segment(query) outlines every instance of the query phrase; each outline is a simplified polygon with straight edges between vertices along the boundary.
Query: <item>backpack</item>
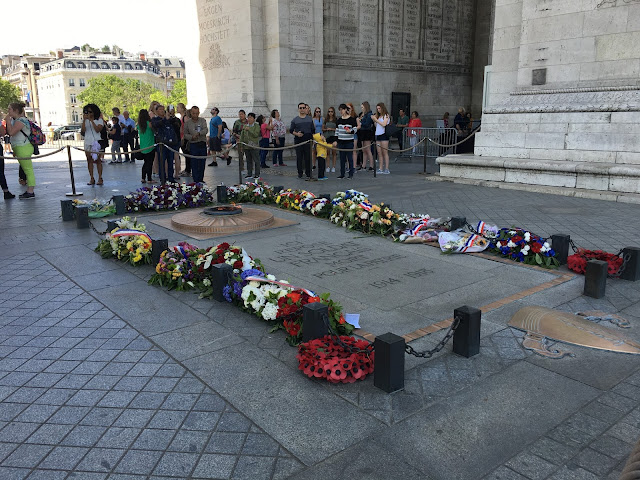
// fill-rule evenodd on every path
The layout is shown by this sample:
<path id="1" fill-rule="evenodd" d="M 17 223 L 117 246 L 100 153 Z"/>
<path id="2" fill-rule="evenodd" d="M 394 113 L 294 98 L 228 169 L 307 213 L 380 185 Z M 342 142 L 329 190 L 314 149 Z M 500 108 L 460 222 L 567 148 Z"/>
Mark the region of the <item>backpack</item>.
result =
<path id="1" fill-rule="evenodd" d="M 158 126 L 157 135 L 157 140 L 162 143 L 169 146 L 174 147 L 178 145 L 179 141 L 174 128 L 170 121 L 165 120 Z"/>
<path id="2" fill-rule="evenodd" d="M 361 120 L 361 126 L 363 130 L 370 130 L 374 128 L 373 122 L 371 118 L 372 117 L 372 113 L 370 112 L 366 112 L 363 116 Z"/>
<path id="3" fill-rule="evenodd" d="M 30 129 L 30 133 L 27 137 L 29 141 L 33 146 L 34 150 L 34 155 L 39 155 L 39 150 L 38 146 L 43 145 L 46 141 L 46 137 L 37 123 L 33 122 L 24 116 L 28 121 Z M 23 135 L 27 136 L 21 129 L 20 131 Z"/>

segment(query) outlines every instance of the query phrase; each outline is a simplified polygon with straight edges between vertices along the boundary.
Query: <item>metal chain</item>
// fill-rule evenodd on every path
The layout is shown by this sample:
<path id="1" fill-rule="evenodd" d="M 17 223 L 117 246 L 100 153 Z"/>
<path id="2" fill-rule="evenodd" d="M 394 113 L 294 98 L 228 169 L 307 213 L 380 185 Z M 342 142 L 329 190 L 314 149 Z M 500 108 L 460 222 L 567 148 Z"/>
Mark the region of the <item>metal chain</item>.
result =
<path id="1" fill-rule="evenodd" d="M 408 344 L 405 345 L 405 352 L 416 357 L 421 358 L 431 358 L 435 354 L 441 351 L 446 345 L 453 336 L 461 321 L 461 317 L 456 316 L 453 321 L 447 333 L 443 338 L 433 349 L 423 352 L 418 352 L 412 347 Z"/>
<path id="2" fill-rule="evenodd" d="M 618 257 L 622 256 L 623 263 L 622 261 L 622 263 L 616 272 L 612 274 L 607 274 L 608 278 L 619 278 L 620 276 L 624 271 L 627 265 L 631 258 L 631 254 L 624 254 L 622 249 L 621 249 L 617 255 Z"/>
<path id="3" fill-rule="evenodd" d="M 334 337 L 335 342 L 339 344 L 343 349 L 352 353 L 360 354 L 362 353 L 368 355 L 374 352 L 374 343 L 369 342 L 365 349 L 358 348 L 347 344 L 341 340 L 340 336 L 332 328 L 327 314 L 323 314 L 323 320 L 331 336 Z"/>
<path id="4" fill-rule="evenodd" d="M 104 232 L 99 232 L 90 220 L 89 223 L 89 224 L 92 230 L 99 236 L 103 237 L 109 230 L 105 230 Z"/>
<path id="5" fill-rule="evenodd" d="M 571 239 L 569 239 L 569 242 L 572 249 L 574 253 L 576 253 L 578 252 L 578 248 L 574 241 Z"/>

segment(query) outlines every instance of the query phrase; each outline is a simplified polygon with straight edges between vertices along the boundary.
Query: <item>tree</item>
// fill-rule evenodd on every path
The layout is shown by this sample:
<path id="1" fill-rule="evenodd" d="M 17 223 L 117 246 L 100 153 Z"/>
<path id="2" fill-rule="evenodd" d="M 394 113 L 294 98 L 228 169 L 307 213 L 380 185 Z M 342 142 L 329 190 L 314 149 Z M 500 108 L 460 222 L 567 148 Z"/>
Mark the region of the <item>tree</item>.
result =
<path id="1" fill-rule="evenodd" d="M 109 45 L 104 45 L 102 48 L 102 52 L 105 53 L 110 53 L 111 51 L 111 49 Z"/>
<path id="2" fill-rule="evenodd" d="M 132 79 L 123 79 L 113 75 L 104 75 L 90 79 L 87 88 L 77 96 L 79 100 L 82 104 L 94 103 L 109 117 L 112 107 L 127 108 L 133 118 L 137 117 L 139 110 L 144 108 L 147 109 L 152 101 L 157 101 L 161 103 L 166 103 L 167 99 L 163 93 L 148 83 Z"/>
<path id="3" fill-rule="evenodd" d="M 175 80 L 173 89 L 170 93 L 168 99 L 168 103 L 173 105 L 177 105 L 178 103 L 182 103 L 186 105 L 187 101 L 187 97 L 186 80 L 184 79 Z"/>
<path id="4" fill-rule="evenodd" d="M 0 79 L 0 111 L 6 112 L 10 103 L 16 102 L 20 101 L 20 92 L 18 88 L 7 81 L 3 79 Z"/>

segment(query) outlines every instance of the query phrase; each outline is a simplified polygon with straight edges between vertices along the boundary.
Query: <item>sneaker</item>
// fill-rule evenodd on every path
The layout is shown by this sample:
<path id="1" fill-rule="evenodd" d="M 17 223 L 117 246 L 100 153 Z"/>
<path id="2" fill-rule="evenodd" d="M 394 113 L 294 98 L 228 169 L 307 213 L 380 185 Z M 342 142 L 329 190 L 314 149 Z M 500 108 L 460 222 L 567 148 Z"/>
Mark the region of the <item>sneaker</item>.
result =
<path id="1" fill-rule="evenodd" d="M 288 166 L 287 165 L 283 163 L 282 163 L 278 166 L 284 167 Z"/>
<path id="2" fill-rule="evenodd" d="M 271 166 L 274 167 L 278 167 L 281 166 L 276 163 L 275 163 Z"/>
<path id="3" fill-rule="evenodd" d="M 378 169 L 376 172 L 376 174 L 384 174 L 384 171 L 382 169 Z"/>
<path id="4" fill-rule="evenodd" d="M 331 171 L 330 167 L 326 167 L 326 171 L 327 173 Z"/>
<path id="5" fill-rule="evenodd" d="M 15 198 L 15 195 L 8 191 L 7 191 L 5 192 L 4 193 L 4 199 L 11 199 Z"/>
<path id="6" fill-rule="evenodd" d="M 368 171 L 372 171 L 375 169 L 373 167 L 369 167 L 368 170 Z"/>
<path id="7" fill-rule="evenodd" d="M 115 164 L 118 162 L 113 161 L 111 161 L 107 163 L 111 164 Z"/>
<path id="8" fill-rule="evenodd" d="M 31 199 L 35 198 L 35 194 L 33 193 L 24 192 L 23 194 L 19 195 L 19 199 Z"/>
<path id="9" fill-rule="evenodd" d="M 265 164 L 266 165 L 261 165 L 261 168 L 271 168 L 269 166 Z"/>
<path id="10" fill-rule="evenodd" d="M 385 169 L 383 173 L 384 174 L 390 174 L 390 171 L 387 169 Z"/>
<path id="11" fill-rule="evenodd" d="M 243 178 L 248 179 L 252 179 L 254 178 L 253 175 L 247 175 Z"/>
<path id="12" fill-rule="evenodd" d="M 344 179 L 346 177 L 343 175 L 341 175 L 336 178 L 340 179 Z"/>
<path id="13" fill-rule="evenodd" d="M 335 173 L 335 171 L 336 171 L 334 167 L 332 168 L 331 169 L 331 173 Z"/>
<path id="14" fill-rule="evenodd" d="M 348 180 L 352 180 L 353 178 L 353 176 L 348 176 L 347 178 Z"/>
<path id="15" fill-rule="evenodd" d="M 323 177 L 319 177 L 318 179 L 319 181 L 328 180 L 328 177 L 324 176 Z"/>
<path id="16" fill-rule="evenodd" d="M 357 168 L 358 172 L 360 170 L 362 170 L 362 166 L 358 166 Z"/>
<path id="17" fill-rule="evenodd" d="M 217 167 L 218 165 L 216 161 L 214 161 L 209 164 L 208 165 L 208 166 L 212 166 Z"/>
<path id="18" fill-rule="evenodd" d="M 230 165 L 231 163 L 231 157 L 228 157 L 226 160 L 227 165 Z"/>
<path id="19" fill-rule="evenodd" d="M 303 176 L 304 175 L 300 174 L 298 176 L 299 179 L 303 178 Z"/>

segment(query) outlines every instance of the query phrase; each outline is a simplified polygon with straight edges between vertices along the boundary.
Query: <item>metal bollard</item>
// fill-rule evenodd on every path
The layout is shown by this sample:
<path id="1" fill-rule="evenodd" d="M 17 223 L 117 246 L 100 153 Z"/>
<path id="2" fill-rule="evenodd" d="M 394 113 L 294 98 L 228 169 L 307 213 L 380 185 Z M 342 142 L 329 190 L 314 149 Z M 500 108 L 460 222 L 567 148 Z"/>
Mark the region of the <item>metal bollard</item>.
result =
<path id="1" fill-rule="evenodd" d="M 326 194 L 326 193 L 324 194 L 320 194 L 318 197 L 318 198 L 330 200 L 332 199 L 332 196 L 330 194 Z"/>
<path id="2" fill-rule="evenodd" d="M 107 232 L 109 232 L 109 233 L 116 228 L 118 228 L 117 221 L 119 220 L 110 220 L 108 221 L 107 222 Z"/>
<path id="3" fill-rule="evenodd" d="M 388 393 L 404 389 L 405 351 L 406 342 L 404 338 L 391 333 L 387 333 L 376 337 L 374 344 L 375 357 L 374 358 L 374 386 Z"/>
<path id="4" fill-rule="evenodd" d="M 61 200 L 61 209 L 62 217 L 63 221 L 72 221 L 74 218 L 74 208 L 73 201 L 71 200 Z"/>
<path id="5" fill-rule="evenodd" d="M 220 203 L 227 203 L 228 199 L 227 191 L 227 187 L 226 186 L 222 184 L 217 186 L 217 202 Z"/>
<path id="6" fill-rule="evenodd" d="M 168 239 L 152 240 L 152 263 L 154 266 L 159 263 L 162 252 L 168 249 Z"/>
<path id="7" fill-rule="evenodd" d="M 555 234 L 551 236 L 553 250 L 556 252 L 556 257 L 560 265 L 566 264 L 569 253 L 570 243 L 570 235 L 566 234 Z"/>
<path id="8" fill-rule="evenodd" d="M 225 301 L 223 290 L 229 283 L 229 278 L 233 271 L 233 267 L 225 263 L 213 265 L 211 273 L 211 279 L 213 291 L 213 299 L 219 302 Z"/>
<path id="9" fill-rule="evenodd" d="M 88 217 L 89 210 L 88 206 L 84 205 L 76 206 L 76 213 L 77 229 L 85 229 L 89 228 L 89 215 Z"/>
<path id="10" fill-rule="evenodd" d="M 599 260 L 588 260 L 586 267 L 584 289 L 584 295 L 594 298 L 603 298 L 605 295 L 607 274 L 608 270 L 608 262 Z"/>
<path id="11" fill-rule="evenodd" d="M 629 255 L 630 257 L 623 271 L 620 276 L 620 278 L 625 280 L 636 281 L 640 280 L 640 248 L 636 247 L 627 247 L 623 249 L 623 257 Z"/>
<path id="12" fill-rule="evenodd" d="M 116 208 L 116 214 L 119 215 L 123 215 L 126 213 L 126 209 L 123 195 L 114 195 L 112 198 Z"/>
<path id="13" fill-rule="evenodd" d="M 276 195 L 285 188 L 283 187 L 285 186 L 275 186 L 271 188 L 273 189 L 272 190 L 275 195 Z"/>
<path id="14" fill-rule="evenodd" d="M 453 342 L 453 352 L 464 357 L 469 358 L 479 353 L 480 345 L 481 310 L 468 306 L 463 306 L 454 310 L 454 318 L 460 317 L 460 322 L 454 333 Z"/>
<path id="15" fill-rule="evenodd" d="M 328 327 L 323 317 L 328 316 L 328 306 L 319 302 L 303 305 L 303 320 L 302 325 L 303 343 L 314 339 L 321 338 L 329 334 Z"/>
<path id="16" fill-rule="evenodd" d="M 466 225 L 466 217 L 462 217 L 458 216 L 456 217 L 452 217 L 450 223 L 450 230 L 453 231 L 463 227 Z"/>

